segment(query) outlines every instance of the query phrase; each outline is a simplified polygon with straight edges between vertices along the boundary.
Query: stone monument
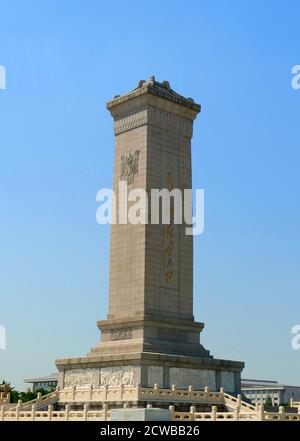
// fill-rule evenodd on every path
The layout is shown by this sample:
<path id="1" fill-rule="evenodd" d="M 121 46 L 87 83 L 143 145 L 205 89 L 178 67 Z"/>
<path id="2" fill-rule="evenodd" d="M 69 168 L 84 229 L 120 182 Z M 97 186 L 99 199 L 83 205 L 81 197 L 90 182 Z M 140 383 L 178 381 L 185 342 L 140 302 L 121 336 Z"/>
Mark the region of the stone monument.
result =
<path id="1" fill-rule="evenodd" d="M 207 385 L 212 391 L 223 387 L 227 392 L 237 393 L 240 389 L 240 375 L 244 366 L 242 362 L 215 359 L 200 343 L 200 334 L 205 324 L 193 321 L 193 237 L 185 232 L 186 225 L 173 224 L 172 215 L 170 224 L 123 224 L 118 222 L 111 227 L 109 291 L 109 310 L 107 320 L 98 322 L 102 340 L 84 357 L 57 360 L 56 364 L 59 371 L 59 388 L 69 387 L 134 386 L 152 387 L 156 384 L 168 389 L 174 384 L 179 388 L 186 388 L 191 385 L 196 389 L 204 389 Z M 201 107 L 190 98 L 185 98 L 173 91 L 167 81 L 158 82 L 152 77 L 147 81 L 140 81 L 137 88 L 123 96 L 117 96 L 106 105 L 114 120 L 115 148 L 114 173 L 114 192 L 119 196 L 119 182 L 127 182 L 128 189 L 141 188 L 149 194 L 152 189 L 187 189 L 192 187 L 191 172 L 191 143 L 193 123 Z"/>

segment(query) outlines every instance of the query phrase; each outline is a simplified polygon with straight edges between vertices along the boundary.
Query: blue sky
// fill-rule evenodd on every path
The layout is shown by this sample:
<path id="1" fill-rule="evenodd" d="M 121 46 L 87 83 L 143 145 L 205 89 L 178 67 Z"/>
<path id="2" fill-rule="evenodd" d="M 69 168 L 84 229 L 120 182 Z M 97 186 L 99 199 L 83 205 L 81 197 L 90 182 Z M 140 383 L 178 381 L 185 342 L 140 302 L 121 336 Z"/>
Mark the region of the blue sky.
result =
<path id="1" fill-rule="evenodd" d="M 24 378 L 55 372 L 54 360 L 59 357 L 83 355 L 100 339 L 95 321 L 106 318 L 108 289 L 109 228 L 96 224 L 96 193 L 101 188 L 110 187 L 112 182 L 114 143 L 111 118 L 106 109 L 106 101 L 133 88 L 139 80 L 155 75 L 159 81 L 168 80 L 176 91 L 201 103 L 202 112 L 195 122 L 193 145 L 193 186 L 205 189 L 205 233 L 195 239 L 194 273 L 194 306 L 196 319 L 207 323 L 201 340 L 215 357 L 242 360 L 246 363 L 244 377 L 275 379 L 292 384 L 300 384 L 300 351 L 291 350 L 291 327 L 300 322 L 300 289 L 299 126 L 300 92 L 291 88 L 291 67 L 300 63 L 299 32 L 300 7 L 297 1 L 268 1 L 134 1 L 15 1 L 1 3 L 0 26 L 0 63 L 7 69 L 7 90 L 0 90 L 0 324 L 5 325 L 7 333 L 7 350 L 0 352 L 0 376 L 22 388 Z"/>

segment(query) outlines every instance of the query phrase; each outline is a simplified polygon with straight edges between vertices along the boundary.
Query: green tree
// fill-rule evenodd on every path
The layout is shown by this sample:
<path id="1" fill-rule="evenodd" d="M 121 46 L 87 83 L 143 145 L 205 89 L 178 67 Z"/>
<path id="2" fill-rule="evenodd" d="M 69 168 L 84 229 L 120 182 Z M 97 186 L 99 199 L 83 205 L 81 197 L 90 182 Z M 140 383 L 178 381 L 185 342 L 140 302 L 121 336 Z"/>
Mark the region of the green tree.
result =
<path id="1" fill-rule="evenodd" d="M 14 390 L 14 388 L 10 383 L 3 380 L 1 384 L 0 385 L 0 392 L 3 393 L 4 397 L 5 397 Z"/>
<path id="2" fill-rule="evenodd" d="M 267 410 L 269 410 L 267 409 L 273 406 L 272 400 L 270 396 L 268 396 L 264 402 L 264 409 Z"/>

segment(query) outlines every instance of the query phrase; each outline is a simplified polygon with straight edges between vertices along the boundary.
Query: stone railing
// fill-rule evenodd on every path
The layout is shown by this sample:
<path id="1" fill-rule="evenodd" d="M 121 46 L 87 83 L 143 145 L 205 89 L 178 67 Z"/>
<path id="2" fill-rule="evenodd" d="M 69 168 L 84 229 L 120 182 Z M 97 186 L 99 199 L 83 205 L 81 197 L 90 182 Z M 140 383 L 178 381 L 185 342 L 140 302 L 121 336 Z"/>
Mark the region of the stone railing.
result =
<path id="1" fill-rule="evenodd" d="M 171 416 L 172 420 L 178 421 L 182 420 L 197 421 L 263 421 L 300 421 L 300 412 L 296 413 L 298 414 L 285 412 L 285 408 L 282 406 L 279 407 L 279 412 L 265 412 L 262 406 L 261 406 L 256 410 L 245 411 L 238 407 L 232 412 L 217 412 L 217 406 L 212 406 L 211 412 L 197 412 L 194 406 L 191 405 L 190 412 L 177 412 L 173 406 L 170 406 Z"/>
<path id="2" fill-rule="evenodd" d="M 37 395 L 37 398 L 34 399 L 23 403 L 20 399 L 17 404 L 18 405 L 14 405 L 10 410 L 10 411 L 14 411 L 18 408 L 17 407 L 21 410 L 25 411 L 26 410 L 31 410 L 33 405 L 37 406 L 36 407 L 36 410 L 39 410 L 43 408 L 47 408 L 48 406 L 57 402 L 59 398 L 59 392 L 57 388 L 56 390 L 49 393 L 50 394 L 43 395 L 39 392 Z"/>
<path id="3" fill-rule="evenodd" d="M 107 421 L 111 420 L 111 412 L 104 403 L 102 410 L 89 410 L 86 404 L 82 410 L 70 410 L 69 405 L 66 405 L 64 410 L 58 410 L 60 411 L 53 410 L 53 406 L 49 405 L 47 410 L 37 410 L 35 403 L 30 410 L 23 410 L 18 406 L 13 410 L 5 411 L 3 406 L 0 411 L 0 421 Z"/>
<path id="4" fill-rule="evenodd" d="M 161 388 L 157 385 L 154 385 L 154 388 L 140 388 L 139 393 L 139 400 L 151 401 L 176 402 L 193 402 L 202 403 L 219 404 L 223 404 L 224 400 L 224 392 L 222 388 L 219 392 L 214 392 L 210 391 L 208 387 L 201 391 L 194 390 L 193 386 L 189 386 L 188 389 L 177 389 L 176 385 L 172 385 L 172 389 L 167 389 Z"/>
<path id="5" fill-rule="evenodd" d="M 130 387 L 126 386 L 114 387 L 109 387 L 105 386 L 98 388 L 94 388 L 91 386 L 87 388 L 76 388 L 75 386 L 72 388 L 65 388 L 59 391 L 59 402 L 64 403 L 75 403 L 94 402 L 101 403 L 109 401 L 111 402 L 126 401 L 136 401 L 138 400 L 140 388 L 138 387 Z"/>
<path id="6" fill-rule="evenodd" d="M 228 394 L 224 392 L 222 388 L 221 389 L 223 393 L 224 403 L 228 409 L 234 410 L 238 408 L 241 410 L 250 412 L 254 412 L 258 409 L 255 406 L 244 401 L 242 401 L 242 397 L 240 394 L 235 397 Z"/>
<path id="7" fill-rule="evenodd" d="M 139 386 L 133 387 L 129 386 L 113 387 L 104 386 L 99 388 L 94 388 L 91 386 L 87 388 L 68 388 L 62 389 L 59 393 L 59 402 L 64 404 L 67 403 L 86 403 L 91 402 L 95 403 L 112 402 L 127 402 L 148 401 L 170 403 L 168 404 L 179 402 L 184 403 L 206 403 L 212 405 L 225 405 L 228 409 L 233 411 L 237 408 L 246 412 L 256 412 L 256 407 L 243 401 L 241 395 L 235 397 L 225 393 L 222 387 L 219 392 L 210 391 L 208 387 L 203 390 L 196 390 L 191 386 L 186 389 L 177 389 L 175 384 L 171 389 L 162 388 L 156 383 L 153 388 L 147 388 Z"/>
<path id="8" fill-rule="evenodd" d="M 111 387 L 105 386 L 98 388 L 94 388 L 91 386 L 87 388 L 65 388 L 59 391 L 59 402 L 64 403 L 71 403 L 98 402 L 98 403 L 110 401 L 111 402 L 123 401 L 127 402 L 138 401 L 150 401 L 173 402 L 193 402 L 198 403 L 221 404 L 225 404 L 224 391 L 221 387 L 220 392 L 211 392 L 208 387 L 201 391 L 195 391 L 191 385 L 188 389 L 177 389 L 175 384 L 171 389 L 160 388 L 156 383 L 153 388 L 147 388 L 139 386 L 133 387 L 129 386 Z"/>
<path id="9" fill-rule="evenodd" d="M 152 403 L 159 407 L 160 403 L 169 406 L 172 420 L 211 421 L 300 421 L 300 403 L 291 401 L 291 407 L 298 407 L 298 413 L 287 413 L 284 407 L 279 407 L 279 412 L 265 412 L 262 406 L 254 406 L 243 401 L 240 395 L 234 397 L 224 392 L 222 387 L 219 392 L 211 392 L 208 387 L 201 391 L 195 391 L 191 385 L 187 390 L 177 389 L 174 384 L 171 389 L 160 388 L 157 384 L 152 388 L 123 386 L 119 387 L 81 388 L 72 388 L 55 391 L 43 396 L 39 393 L 37 399 L 24 403 L 20 402 L 12 408 L 7 408 L 7 404 L 2 404 L 0 412 L 0 421 L 110 421 L 112 412 L 108 409 L 108 402 L 111 402 L 111 408 L 115 402 L 123 402 L 123 407 L 129 407 L 129 403 L 133 404 L 138 401 L 150 402 L 146 407 L 152 407 Z M 189 412 L 176 411 L 176 407 L 181 403 L 190 403 L 198 404 L 205 403 L 212 405 L 210 412 L 197 412 L 195 405 L 191 406 Z M 83 410 L 71 410 L 70 403 L 79 403 L 83 405 Z M 101 410 L 89 410 L 88 403 L 101 404 Z M 65 406 L 63 410 L 54 410 L 53 405 L 56 401 Z M 225 405 L 229 411 L 220 413 L 217 409 L 217 405 Z"/>
<path id="10" fill-rule="evenodd" d="M 83 410 L 71 410 L 69 404 L 62 410 L 54 410 L 52 405 L 48 405 L 48 410 L 37 410 L 35 403 L 30 410 L 22 410 L 19 405 L 15 410 L 6 411 L 2 405 L 0 412 L 0 422 L 3 421 L 111 421 L 111 412 L 108 408 L 108 404 L 104 404 L 102 410 L 89 410 L 88 405 L 84 405 Z M 233 412 L 217 412 L 217 406 L 212 406 L 211 412 L 197 412 L 195 406 L 191 406 L 189 412 L 182 412 L 176 411 L 173 405 L 169 406 L 171 421 L 300 421 L 300 413 L 286 413 L 284 407 L 280 407 L 278 413 L 272 412 L 265 412 L 262 406 L 257 410 L 247 412 L 237 407 Z M 123 407 L 128 407 L 125 403 Z M 151 407 L 150 403 L 147 407 Z"/>

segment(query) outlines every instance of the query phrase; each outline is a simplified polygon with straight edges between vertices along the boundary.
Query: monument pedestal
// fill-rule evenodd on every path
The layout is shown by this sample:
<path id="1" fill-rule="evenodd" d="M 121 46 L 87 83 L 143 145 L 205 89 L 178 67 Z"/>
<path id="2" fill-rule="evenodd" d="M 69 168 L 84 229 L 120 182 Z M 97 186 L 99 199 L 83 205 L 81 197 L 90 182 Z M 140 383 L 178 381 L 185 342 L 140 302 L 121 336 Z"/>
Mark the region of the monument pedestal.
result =
<path id="1" fill-rule="evenodd" d="M 146 352 L 133 352 L 127 353 L 100 355 L 89 355 L 84 357 L 60 360 L 55 361 L 60 372 L 59 387 L 64 388 L 79 387 L 85 388 L 91 385 L 95 388 L 106 386 L 114 387 L 127 386 L 138 386 L 153 388 L 155 384 L 167 389 L 175 385 L 179 389 L 187 389 L 192 385 L 195 390 L 204 390 L 207 386 L 211 391 L 216 391 L 223 387 L 226 392 L 235 394 L 240 392 L 240 373 L 243 367 L 241 362 L 202 357 L 188 356 L 173 354 Z"/>
<path id="2" fill-rule="evenodd" d="M 153 223 L 151 213 L 154 209 L 151 197 L 148 208 L 148 217 L 145 223 L 119 222 L 121 217 L 127 219 L 127 203 L 122 205 L 115 224 L 111 226 L 109 312 L 107 320 L 98 322 L 98 326 L 101 331 L 101 341 L 85 357 L 57 360 L 60 388 L 113 387 L 144 387 L 153 388 L 155 384 L 168 389 L 174 385 L 178 388 L 186 389 L 190 386 L 199 390 L 209 387 L 213 392 L 224 386 L 226 392 L 236 393 L 240 392 L 240 374 L 244 366 L 242 362 L 215 359 L 200 343 L 200 334 L 205 324 L 193 321 L 193 236 L 187 234 L 185 220 L 181 223 L 175 222 L 177 208 L 174 200 L 169 200 L 169 223 L 162 223 L 160 211 L 158 223 Z M 107 106 L 114 119 L 115 146 L 114 189 L 116 200 L 120 201 L 120 182 L 126 183 L 128 190 L 141 190 L 149 196 L 153 190 L 172 192 L 179 189 L 181 195 L 185 195 L 185 189 L 192 189 L 191 168 L 191 142 L 193 122 L 201 108 L 190 98 L 186 98 L 173 91 L 167 81 L 159 83 L 152 77 L 147 81 L 140 81 L 138 87 L 127 95 L 115 97 Z"/>
<path id="3" fill-rule="evenodd" d="M 204 327 L 204 323 L 197 323 L 192 320 L 164 319 L 155 315 L 140 316 L 99 321 L 98 326 L 101 332 L 101 341 L 96 347 L 91 350 L 90 355 L 104 354 L 111 353 L 109 354 L 136 352 L 149 352 L 195 356 L 206 357 L 210 357 L 209 352 L 200 345 L 200 333 Z"/>

